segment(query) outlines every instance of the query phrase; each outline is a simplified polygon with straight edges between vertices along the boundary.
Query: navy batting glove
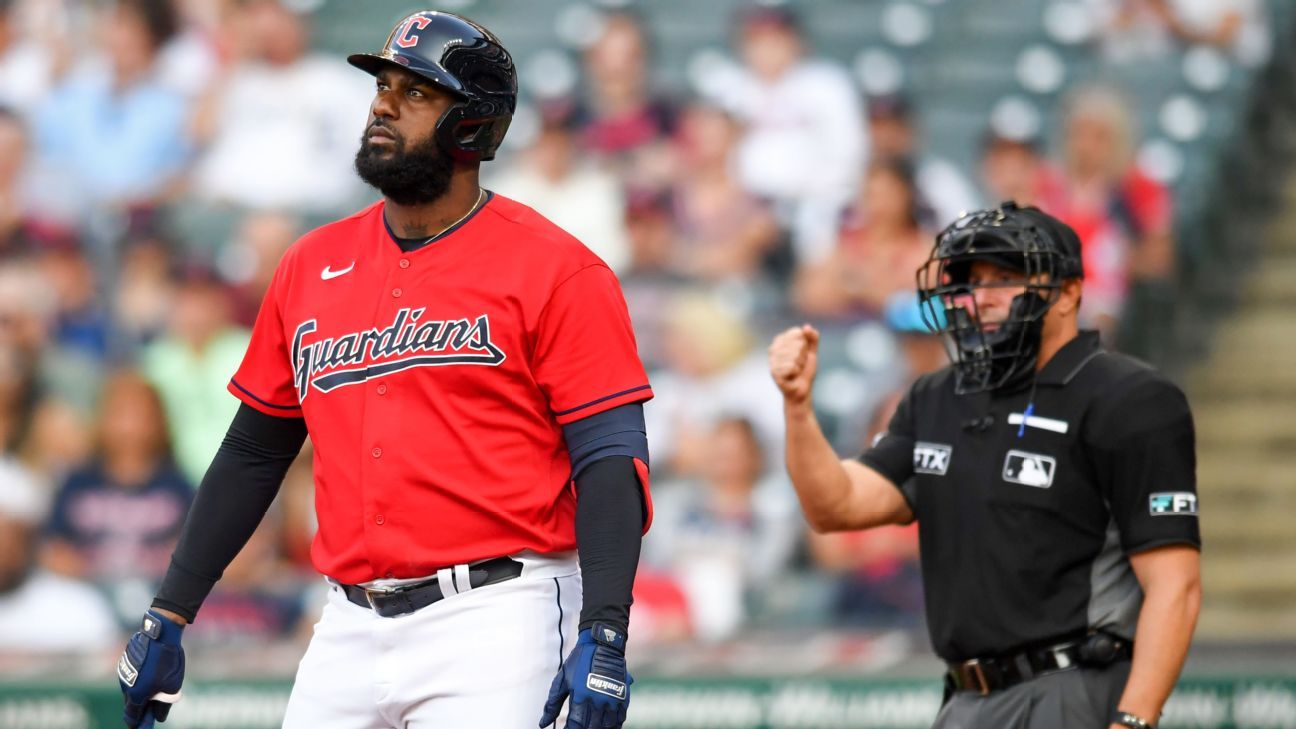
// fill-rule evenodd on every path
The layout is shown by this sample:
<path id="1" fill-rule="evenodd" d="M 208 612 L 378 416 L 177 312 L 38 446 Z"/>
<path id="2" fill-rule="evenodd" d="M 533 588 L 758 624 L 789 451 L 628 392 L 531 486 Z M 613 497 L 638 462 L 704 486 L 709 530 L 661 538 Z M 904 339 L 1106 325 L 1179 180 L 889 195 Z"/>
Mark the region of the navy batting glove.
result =
<path id="1" fill-rule="evenodd" d="M 555 722 L 564 703 L 570 695 L 571 700 L 565 729 L 619 729 L 625 721 L 629 700 L 629 689 L 634 680 L 627 671 L 624 652 L 626 637 L 618 628 L 601 623 L 595 623 L 591 628 L 580 631 L 577 643 L 553 680 L 539 726 L 548 727 Z"/>
<path id="2" fill-rule="evenodd" d="M 132 636 L 117 665 L 117 672 L 125 703 L 123 717 L 126 725 L 132 729 L 152 729 L 155 721 L 165 721 L 172 705 L 180 699 L 185 663 L 183 650 L 180 644 L 183 626 L 150 609 L 143 619 L 141 629 Z"/>

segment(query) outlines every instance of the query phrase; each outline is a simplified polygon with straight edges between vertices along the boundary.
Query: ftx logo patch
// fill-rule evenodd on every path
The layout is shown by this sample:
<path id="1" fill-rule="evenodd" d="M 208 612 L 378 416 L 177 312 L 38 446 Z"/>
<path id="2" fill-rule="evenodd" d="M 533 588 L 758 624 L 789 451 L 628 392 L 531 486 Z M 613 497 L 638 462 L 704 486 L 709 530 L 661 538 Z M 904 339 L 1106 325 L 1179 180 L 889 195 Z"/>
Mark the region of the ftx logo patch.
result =
<path id="1" fill-rule="evenodd" d="M 952 453 L 952 447 L 944 444 L 918 441 L 914 445 L 913 456 L 914 471 L 918 473 L 944 476 L 947 473 Z"/>
<path id="2" fill-rule="evenodd" d="M 1167 515 L 1196 515 L 1198 511 L 1197 498 L 1195 494 L 1188 492 L 1162 492 L 1150 494 L 1150 515 L 1156 516 Z"/>
<path id="3" fill-rule="evenodd" d="M 1009 482 L 1039 488 L 1049 488 L 1052 484 L 1056 467 L 1056 460 L 1052 457 L 1044 455 L 1015 450 L 1009 450 L 1005 460 L 1003 470 L 1003 479 Z"/>

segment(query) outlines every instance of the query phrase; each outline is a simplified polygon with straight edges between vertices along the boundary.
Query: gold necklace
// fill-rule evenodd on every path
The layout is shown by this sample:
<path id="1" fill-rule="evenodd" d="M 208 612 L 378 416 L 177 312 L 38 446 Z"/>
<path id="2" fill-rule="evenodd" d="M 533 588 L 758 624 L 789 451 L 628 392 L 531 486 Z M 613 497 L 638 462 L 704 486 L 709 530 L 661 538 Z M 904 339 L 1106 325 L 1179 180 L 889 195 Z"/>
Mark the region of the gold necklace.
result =
<path id="1" fill-rule="evenodd" d="M 487 191 L 479 187 L 479 193 L 478 197 L 474 203 L 464 215 L 445 227 L 437 233 L 424 239 L 416 248 L 427 245 L 427 244 L 463 222 L 480 208 Z"/>

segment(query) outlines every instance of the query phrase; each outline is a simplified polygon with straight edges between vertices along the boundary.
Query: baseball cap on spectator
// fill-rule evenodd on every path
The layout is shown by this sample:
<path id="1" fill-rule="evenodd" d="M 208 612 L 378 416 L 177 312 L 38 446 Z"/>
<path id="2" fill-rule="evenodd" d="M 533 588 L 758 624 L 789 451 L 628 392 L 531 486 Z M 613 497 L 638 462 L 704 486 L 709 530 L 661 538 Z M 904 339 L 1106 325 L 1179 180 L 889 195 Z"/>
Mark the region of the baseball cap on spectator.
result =
<path id="1" fill-rule="evenodd" d="M 790 8 L 782 6 L 757 4 L 739 10 L 737 25 L 743 33 L 758 29 L 777 28 L 799 35 L 802 33 L 802 25 L 798 16 Z"/>
<path id="2" fill-rule="evenodd" d="M 867 99 L 867 112 L 870 120 L 887 119 L 894 119 L 904 121 L 911 120 L 913 113 L 913 105 L 911 101 L 906 95 L 898 93 L 871 96 Z"/>

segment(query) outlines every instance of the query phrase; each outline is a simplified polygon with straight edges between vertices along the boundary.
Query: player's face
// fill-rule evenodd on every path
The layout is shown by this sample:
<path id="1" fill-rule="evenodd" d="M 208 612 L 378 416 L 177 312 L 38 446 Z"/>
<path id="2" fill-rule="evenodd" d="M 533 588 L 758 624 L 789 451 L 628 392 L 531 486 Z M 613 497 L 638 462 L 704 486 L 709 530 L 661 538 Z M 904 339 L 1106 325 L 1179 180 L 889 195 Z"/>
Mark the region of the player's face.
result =
<path id="1" fill-rule="evenodd" d="M 438 121 L 455 99 L 416 74 L 395 67 L 381 70 L 375 79 L 376 92 L 355 164 L 358 173 L 366 182 L 382 191 L 385 197 L 398 204 L 409 205 L 431 202 L 441 197 L 449 187 L 454 168 L 453 160 L 437 144 L 434 133 Z"/>

